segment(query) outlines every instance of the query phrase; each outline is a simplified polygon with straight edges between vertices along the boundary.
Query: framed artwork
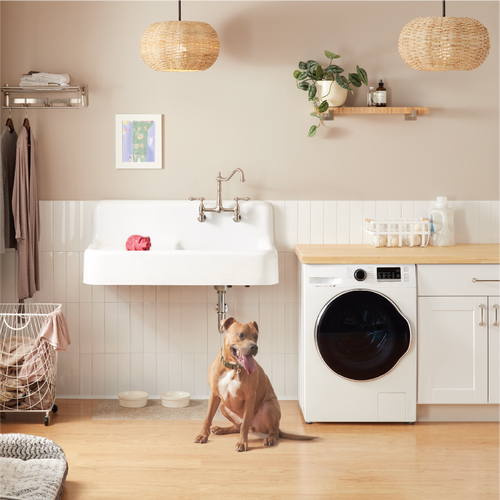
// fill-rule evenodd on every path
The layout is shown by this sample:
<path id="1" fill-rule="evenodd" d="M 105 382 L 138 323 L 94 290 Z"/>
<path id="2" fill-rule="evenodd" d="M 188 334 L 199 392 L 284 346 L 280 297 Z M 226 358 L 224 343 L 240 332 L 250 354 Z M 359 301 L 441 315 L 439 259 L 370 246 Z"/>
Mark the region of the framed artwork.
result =
<path id="1" fill-rule="evenodd" d="M 162 124 L 162 114 L 128 114 L 116 114 L 116 169 L 162 169 L 162 136 L 161 132 Z"/>

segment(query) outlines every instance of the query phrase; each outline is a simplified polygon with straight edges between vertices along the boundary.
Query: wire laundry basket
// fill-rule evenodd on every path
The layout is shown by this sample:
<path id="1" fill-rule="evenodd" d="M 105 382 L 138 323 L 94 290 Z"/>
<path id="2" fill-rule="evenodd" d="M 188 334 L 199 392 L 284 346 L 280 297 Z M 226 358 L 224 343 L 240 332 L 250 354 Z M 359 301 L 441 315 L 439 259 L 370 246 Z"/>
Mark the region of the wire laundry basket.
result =
<path id="1" fill-rule="evenodd" d="M 49 424 L 50 412 L 56 412 L 55 395 L 57 360 L 57 352 L 39 339 L 39 334 L 44 324 L 52 313 L 61 308 L 61 304 L 20 303 L 0 304 L 0 412 L 45 412 L 45 425 Z"/>
<path id="2" fill-rule="evenodd" d="M 369 242 L 372 246 L 379 247 L 401 247 L 405 246 L 414 247 L 426 247 L 430 241 L 431 227 L 431 222 L 428 218 L 412 219 L 367 219 L 365 221 L 365 230 L 369 238 Z"/>

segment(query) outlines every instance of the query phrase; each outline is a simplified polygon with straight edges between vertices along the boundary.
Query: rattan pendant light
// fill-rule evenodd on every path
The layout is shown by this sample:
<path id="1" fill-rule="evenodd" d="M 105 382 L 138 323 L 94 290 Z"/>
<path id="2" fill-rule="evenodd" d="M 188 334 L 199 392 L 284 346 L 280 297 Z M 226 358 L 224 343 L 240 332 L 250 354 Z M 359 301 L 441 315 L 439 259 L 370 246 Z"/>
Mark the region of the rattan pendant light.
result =
<path id="1" fill-rule="evenodd" d="M 472 70 L 480 66 L 487 58 L 491 46 L 487 29 L 477 20 L 464 17 L 445 17 L 445 1 L 443 0 L 443 17 L 423 17 L 412 20 L 401 31 L 398 44 L 399 54 L 406 65 L 413 69 L 423 71 L 437 71 Z"/>
<path id="2" fill-rule="evenodd" d="M 149 26 L 143 34 L 140 43 L 140 50 L 143 61 L 152 69 L 156 71 L 204 71 L 213 65 L 219 54 L 219 39 L 215 30 L 208 24 L 204 22 L 181 21 L 181 1 L 179 0 L 179 21 L 156 22 Z"/>

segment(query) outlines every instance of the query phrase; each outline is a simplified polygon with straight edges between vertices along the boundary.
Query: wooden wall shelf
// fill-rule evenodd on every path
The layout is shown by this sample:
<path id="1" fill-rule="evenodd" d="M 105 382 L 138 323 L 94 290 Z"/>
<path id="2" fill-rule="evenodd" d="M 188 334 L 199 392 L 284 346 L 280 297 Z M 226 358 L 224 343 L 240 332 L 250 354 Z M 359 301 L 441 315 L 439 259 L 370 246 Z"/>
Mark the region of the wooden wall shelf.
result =
<path id="1" fill-rule="evenodd" d="M 335 115 L 351 115 L 355 114 L 380 115 L 386 115 L 405 114 L 405 120 L 416 120 L 419 114 L 429 114 L 429 107 L 420 107 L 408 106 L 406 107 L 330 107 L 326 113 L 322 114 L 322 120 L 333 120 Z"/>

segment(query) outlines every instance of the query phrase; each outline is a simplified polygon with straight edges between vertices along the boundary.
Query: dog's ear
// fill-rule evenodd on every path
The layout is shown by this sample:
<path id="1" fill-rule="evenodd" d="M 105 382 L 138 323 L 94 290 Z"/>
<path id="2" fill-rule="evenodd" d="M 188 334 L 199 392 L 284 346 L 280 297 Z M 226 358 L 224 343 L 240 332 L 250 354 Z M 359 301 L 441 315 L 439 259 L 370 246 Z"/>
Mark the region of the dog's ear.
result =
<path id="1" fill-rule="evenodd" d="M 222 327 L 227 330 L 232 324 L 236 322 L 236 320 L 232 317 L 220 321 L 221 328 Z"/>
<path id="2" fill-rule="evenodd" d="M 255 328 L 258 333 L 259 331 L 258 325 L 255 321 L 251 323 Z"/>

